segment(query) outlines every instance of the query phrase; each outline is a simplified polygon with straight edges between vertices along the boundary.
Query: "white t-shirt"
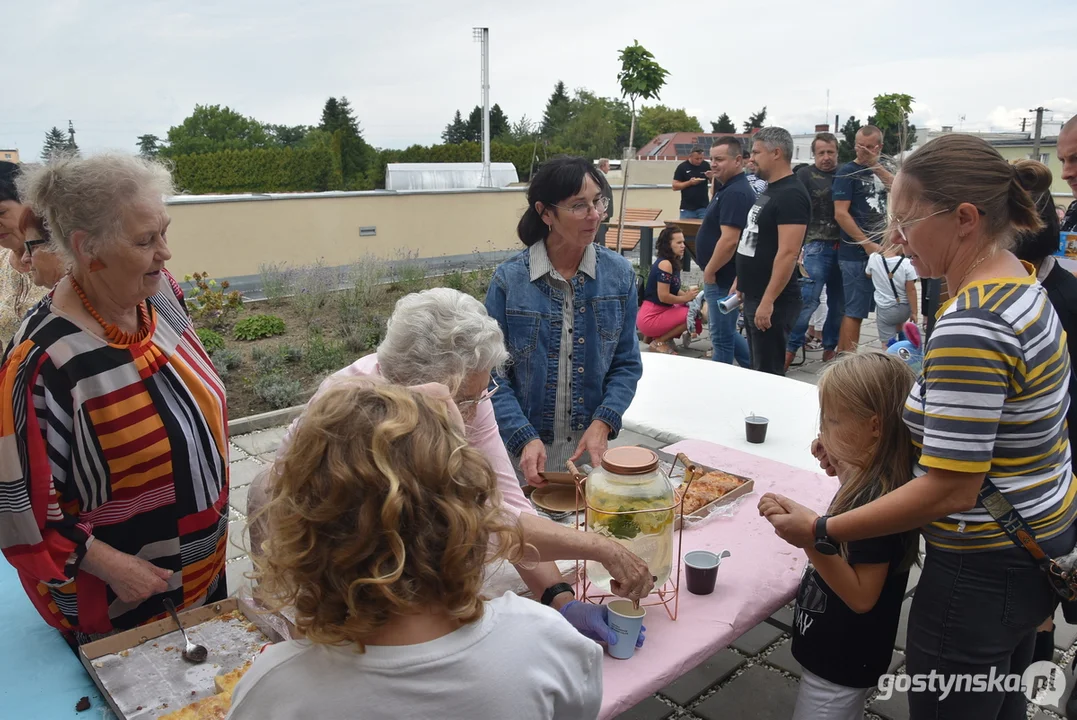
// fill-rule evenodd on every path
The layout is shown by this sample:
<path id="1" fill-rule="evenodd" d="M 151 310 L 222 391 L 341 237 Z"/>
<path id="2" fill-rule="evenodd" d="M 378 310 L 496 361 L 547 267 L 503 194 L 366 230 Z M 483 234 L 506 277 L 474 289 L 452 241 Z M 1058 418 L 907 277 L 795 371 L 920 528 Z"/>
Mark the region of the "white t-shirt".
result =
<path id="1" fill-rule="evenodd" d="M 434 641 L 408 646 L 368 646 L 362 655 L 350 647 L 317 646 L 306 641 L 288 641 L 269 647 L 256 660 L 234 691 L 229 720 L 306 720 L 313 717 L 319 720 L 445 720 L 456 718 L 471 720 L 550 720 L 560 718 L 591 720 L 597 717 L 602 701 L 602 647 L 578 633 L 556 610 L 508 593 L 486 603 L 482 619 Z"/>
<path id="2" fill-rule="evenodd" d="M 893 307 L 898 304 L 905 304 L 909 302 L 905 285 L 906 281 L 915 281 L 918 277 L 909 259 L 901 256 L 886 258 L 880 253 L 874 253 L 868 259 L 866 273 L 873 281 L 875 302 L 878 307 L 887 308 Z M 888 277 L 889 272 L 894 272 L 893 279 L 894 290 L 892 289 Z M 899 293 L 895 301 L 894 289 Z"/>

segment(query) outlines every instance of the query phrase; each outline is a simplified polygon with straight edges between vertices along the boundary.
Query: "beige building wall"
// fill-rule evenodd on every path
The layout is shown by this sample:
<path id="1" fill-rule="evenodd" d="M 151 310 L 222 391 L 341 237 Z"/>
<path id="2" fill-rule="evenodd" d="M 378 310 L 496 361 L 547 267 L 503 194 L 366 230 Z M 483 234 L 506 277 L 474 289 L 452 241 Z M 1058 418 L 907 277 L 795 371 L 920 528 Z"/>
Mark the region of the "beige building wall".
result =
<path id="1" fill-rule="evenodd" d="M 1071 190 L 1067 183 L 1061 178 L 1062 166 L 1057 157 L 1057 147 L 1054 143 L 1050 145 L 1042 144 L 1040 150 L 1041 160 L 1047 159 L 1046 165 L 1051 170 L 1053 177 L 1053 183 L 1050 190 L 1056 194 L 1071 195 Z M 1033 150 L 1031 143 L 1025 146 L 1004 146 L 996 148 L 1003 157 L 1010 161 L 1030 158 Z M 1062 200 L 1056 197 L 1056 201 L 1062 202 Z"/>
<path id="2" fill-rule="evenodd" d="M 526 194 L 521 188 L 484 191 L 395 193 L 379 191 L 371 192 L 262 197 L 176 198 L 168 206 L 172 221 L 168 237 L 173 256 L 168 267 L 177 278 L 202 270 L 214 277 L 238 277 L 259 274 L 261 264 L 280 263 L 300 265 L 323 261 L 330 266 L 346 265 L 368 254 L 389 260 L 406 251 L 421 257 L 466 256 L 476 253 L 522 248 L 515 234 L 516 225 L 526 206 Z M 663 209 L 659 219 L 677 219 L 680 195 L 667 187 L 630 187 L 627 207 Z M 375 227 L 376 236 L 360 236 L 360 227 Z M 620 208 L 620 188 L 614 187 L 615 205 Z"/>
<path id="3" fill-rule="evenodd" d="M 0 161 L 4 161 L 19 164 L 20 162 L 20 157 L 18 149 L 0 149 Z"/>

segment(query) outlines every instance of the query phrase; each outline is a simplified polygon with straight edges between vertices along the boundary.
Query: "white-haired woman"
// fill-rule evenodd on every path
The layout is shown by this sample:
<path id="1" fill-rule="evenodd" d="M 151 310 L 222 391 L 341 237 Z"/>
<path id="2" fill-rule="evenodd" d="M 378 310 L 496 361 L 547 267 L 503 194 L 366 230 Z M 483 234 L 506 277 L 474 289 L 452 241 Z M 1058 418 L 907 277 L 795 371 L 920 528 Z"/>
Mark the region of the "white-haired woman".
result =
<path id="1" fill-rule="evenodd" d="M 579 630 L 593 639 L 608 641 L 609 633 L 604 607 L 574 602 L 572 587 L 564 583 L 554 560 L 583 559 L 602 563 L 617 580 L 616 592 L 632 599 L 648 595 L 654 583 L 645 563 L 616 543 L 591 533 L 578 532 L 538 516 L 524 496 L 500 435 L 492 406 L 491 373 L 506 363 L 508 356 L 499 324 L 489 317 L 482 303 L 466 294 L 446 288 L 436 288 L 400 298 L 389 321 L 386 336 L 376 353 L 365 357 L 329 377 L 319 389 L 319 394 L 335 381 L 347 377 L 379 377 L 392 384 L 413 386 L 437 383 L 447 387 L 465 419 L 468 445 L 481 451 L 497 475 L 503 506 L 518 517 L 528 543 L 538 549 L 542 562 L 531 568 L 520 565 L 515 567 L 537 600 L 558 609 Z M 251 546 L 257 553 L 266 537 L 259 510 L 266 503 L 269 473 L 264 473 L 255 481 L 248 498 L 250 515 L 256 519 L 251 528 Z M 277 456 L 284 452 L 299 418 L 292 425 Z"/>
<path id="2" fill-rule="evenodd" d="M 126 154 L 61 158 L 23 172 L 19 180 L 20 197 L 47 222 L 53 242 L 71 270 L 24 321 L 0 372 L 0 545 L 41 615 L 73 644 L 163 617 L 166 598 L 182 609 L 227 597 L 224 568 L 228 499 L 228 446 L 224 388 L 195 333 L 178 287 L 163 266 L 171 257 L 166 238 L 169 219 L 163 199 L 172 189 L 169 172 L 161 165 Z"/>

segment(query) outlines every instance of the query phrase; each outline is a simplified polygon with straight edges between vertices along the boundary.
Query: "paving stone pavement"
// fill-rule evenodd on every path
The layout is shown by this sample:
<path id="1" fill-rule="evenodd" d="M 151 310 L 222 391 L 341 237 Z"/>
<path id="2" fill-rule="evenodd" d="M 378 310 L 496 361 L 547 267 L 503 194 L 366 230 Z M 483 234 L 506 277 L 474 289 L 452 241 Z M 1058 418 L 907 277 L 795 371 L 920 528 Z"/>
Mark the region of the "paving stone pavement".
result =
<path id="1" fill-rule="evenodd" d="M 793 713 L 801 668 L 792 656 L 789 635 L 766 621 L 747 631 L 744 635 L 644 701 L 618 716 L 617 720 L 787 720 Z M 284 434 L 284 426 L 231 438 L 231 510 L 228 561 L 226 567 L 229 589 L 234 593 L 250 584 L 251 561 L 247 553 L 249 543 L 245 527 L 247 520 L 247 498 L 250 482 L 270 464 Z M 871 720 L 907 720 L 908 714 L 907 699 L 900 692 L 883 701 L 875 691 L 868 698 L 865 717 Z M 1057 657 L 1066 671 L 1068 686 L 1072 690 L 1075 681 L 1067 666 L 1077 652 L 1077 627 L 1064 624 L 1059 611 L 1056 637 Z M 903 673 L 905 640 L 911 598 L 920 574 L 918 566 L 911 570 L 908 597 L 904 603 L 891 671 Z M 814 385 L 823 366 L 820 353 L 808 353 L 806 363 L 791 370 L 788 376 Z M 641 445 L 660 448 L 655 439 L 625 430 L 611 445 Z M 864 322 L 861 341 L 862 350 L 878 346 L 873 316 Z M 702 359 L 710 343 L 705 333 L 685 351 L 678 345 L 678 352 Z M 1029 717 L 1033 720 L 1060 720 L 1063 716 L 1057 707 L 1042 709 L 1030 707 Z M 791 604 L 775 613 L 771 620 L 787 627 L 793 621 Z M 1068 692 L 1060 702 L 1064 707 Z"/>

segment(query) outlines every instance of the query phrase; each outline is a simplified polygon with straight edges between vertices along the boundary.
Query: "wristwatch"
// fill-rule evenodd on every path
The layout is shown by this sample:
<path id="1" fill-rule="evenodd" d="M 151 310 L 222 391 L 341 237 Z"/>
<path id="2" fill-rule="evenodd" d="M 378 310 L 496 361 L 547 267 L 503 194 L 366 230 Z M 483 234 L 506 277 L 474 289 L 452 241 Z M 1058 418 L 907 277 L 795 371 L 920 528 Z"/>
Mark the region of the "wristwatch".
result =
<path id="1" fill-rule="evenodd" d="M 574 590 L 572 586 L 563 582 L 553 585 L 545 590 L 541 598 L 541 602 L 543 605 L 550 606 L 556 596 L 564 592 L 568 592 L 574 594 Z"/>
<path id="2" fill-rule="evenodd" d="M 814 523 L 814 534 L 815 540 L 814 545 L 814 549 L 818 552 L 825 555 L 836 555 L 839 551 L 837 546 L 831 538 L 827 535 L 826 526 L 827 521 L 830 516 L 825 515 L 816 519 Z"/>

